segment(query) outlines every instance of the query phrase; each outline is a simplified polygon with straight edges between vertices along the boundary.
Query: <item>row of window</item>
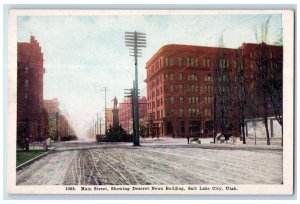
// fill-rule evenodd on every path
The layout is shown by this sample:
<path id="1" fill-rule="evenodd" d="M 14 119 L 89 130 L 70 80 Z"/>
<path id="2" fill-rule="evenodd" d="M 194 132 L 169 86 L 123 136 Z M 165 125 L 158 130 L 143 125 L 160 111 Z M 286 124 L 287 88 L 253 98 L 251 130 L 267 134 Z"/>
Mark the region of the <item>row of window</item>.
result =
<path id="1" fill-rule="evenodd" d="M 187 65 L 185 66 L 199 67 L 199 59 L 194 57 L 186 57 L 185 60 L 185 65 L 183 62 L 183 57 L 178 57 L 177 59 L 177 63 L 175 63 L 175 61 L 174 57 L 166 57 L 165 60 L 165 66 L 167 67 L 176 65 L 180 66 Z M 202 62 L 203 67 L 209 67 L 211 66 L 211 62 L 210 58 L 203 58 L 203 64 Z"/>
<path id="2" fill-rule="evenodd" d="M 148 109 L 150 110 L 152 108 L 159 107 L 163 105 L 163 103 L 162 98 L 155 101 L 152 101 L 152 103 L 148 103 Z M 193 97 L 188 97 L 188 103 L 191 104 L 198 104 L 199 102 L 199 97 L 195 96 L 191 96 Z M 166 97 L 164 103 L 167 104 L 174 104 L 175 102 L 175 100 L 173 96 L 171 97 Z M 184 102 L 184 97 L 179 97 L 178 99 L 180 104 L 183 104 Z"/>
<path id="3" fill-rule="evenodd" d="M 230 93 L 230 86 L 228 85 L 222 85 L 218 87 L 219 89 L 219 93 Z M 205 93 L 211 94 L 214 93 L 214 86 L 212 85 L 205 85 L 204 87 Z M 189 87 L 189 91 L 192 92 L 198 92 L 199 88 L 197 85 L 190 85 Z M 165 98 L 165 104 L 174 104 L 174 97 Z M 198 103 L 198 97 L 189 97 L 189 103 Z M 156 105 L 153 101 L 153 107 L 163 105 L 162 99 L 157 99 Z M 169 89 L 172 92 L 174 92 L 174 85 L 169 85 L 171 86 L 166 86 L 166 91 L 167 93 Z M 151 95 L 150 93 L 148 96 L 149 100 L 150 100 L 155 97 L 155 91 L 153 91 Z M 178 90 L 179 92 L 183 92 L 184 90 L 184 86 L 182 85 L 178 85 Z M 183 98 L 185 97 L 179 97 L 179 103 L 184 103 Z M 249 87 L 251 87 L 253 90 L 254 85 L 252 82 Z M 28 81 L 26 82 L 25 80 L 25 87 L 28 87 Z M 234 90 L 236 94 L 237 93 L 236 89 L 238 88 L 235 86 Z M 159 96 L 159 88 L 157 91 L 157 96 Z M 208 97 L 205 97 L 205 101 L 206 103 L 208 99 L 206 99 Z"/>
<path id="4" fill-rule="evenodd" d="M 188 78 L 186 78 L 190 81 L 198 81 L 198 77 L 194 74 L 188 74 Z M 172 73 L 166 73 L 165 75 L 165 79 L 168 80 L 174 80 L 174 74 Z M 183 74 L 184 73 L 179 73 L 178 76 L 178 80 L 182 80 L 184 79 Z"/>
<path id="5" fill-rule="evenodd" d="M 186 116 L 185 109 L 182 108 L 178 110 L 179 112 L 177 113 L 175 109 L 166 109 L 165 113 L 166 115 L 166 117 L 173 117 L 178 114 L 179 114 L 179 117 L 189 116 L 191 117 L 195 117 L 200 116 L 200 112 L 199 109 L 194 109 L 192 108 L 187 110 L 187 114 Z M 160 115 L 160 117 L 163 117 L 163 115 Z"/>
<path id="6" fill-rule="evenodd" d="M 149 95 L 148 93 L 148 99 L 155 98 L 156 96 L 158 97 L 163 93 L 162 88 L 161 86 L 160 89 L 156 89 L 156 91 L 152 91 Z M 189 89 L 188 90 L 193 93 L 195 93 L 199 92 L 199 86 L 197 85 L 189 85 Z M 170 92 L 174 92 L 175 90 L 175 85 L 166 85 L 165 87 L 165 91 L 167 94 L 170 90 Z M 178 84 L 178 89 L 176 89 L 180 92 L 184 92 L 185 90 L 184 91 L 184 87 L 181 83 L 179 86 Z"/>
<path id="7" fill-rule="evenodd" d="M 182 108 L 177 110 L 173 109 L 166 109 L 165 112 L 165 116 L 168 117 L 173 117 L 178 115 L 180 117 L 188 116 L 191 117 L 196 117 L 200 116 L 200 110 L 196 108 L 191 108 L 186 110 Z M 162 118 L 164 117 L 163 110 L 162 110 L 155 112 L 155 118 L 158 119 Z M 204 109 L 204 115 L 207 116 L 211 116 L 212 114 L 212 113 L 211 109 Z"/>
<path id="8" fill-rule="evenodd" d="M 161 81 L 159 76 L 156 80 L 151 82 L 150 88 L 154 88 L 154 87 L 159 85 L 162 81 Z M 193 74 L 189 74 L 187 78 L 190 81 L 198 81 L 198 79 L 197 75 Z M 170 81 L 174 80 L 174 74 L 172 73 L 166 73 L 165 75 L 165 79 L 168 80 L 172 80 Z M 207 82 L 211 82 L 213 81 L 213 77 L 210 75 L 205 75 L 204 77 L 204 81 Z M 184 78 L 183 73 L 179 73 L 178 76 L 178 80 L 184 80 Z"/>
<path id="9" fill-rule="evenodd" d="M 181 66 L 185 65 L 187 66 L 195 67 L 199 67 L 199 59 L 197 58 L 187 57 L 185 61 L 185 64 L 183 63 L 183 59 L 182 57 L 178 57 L 178 59 L 177 63 L 175 62 L 174 57 L 167 57 L 163 60 L 165 61 L 165 66 L 167 67 L 176 65 Z M 219 61 L 219 67 L 224 69 L 229 68 L 231 63 L 229 59 L 223 58 L 222 57 Z M 156 62 L 149 70 L 148 68 L 147 74 L 150 75 L 161 66 L 160 59 L 157 64 Z M 202 63 L 202 67 L 207 68 L 211 67 L 212 66 L 211 59 L 209 58 L 203 58 Z M 238 68 L 238 70 L 243 70 L 243 62 L 241 61 L 232 60 L 232 66 L 235 68 L 239 67 Z M 254 66 L 252 62 L 249 62 L 249 67 L 252 71 Z"/>

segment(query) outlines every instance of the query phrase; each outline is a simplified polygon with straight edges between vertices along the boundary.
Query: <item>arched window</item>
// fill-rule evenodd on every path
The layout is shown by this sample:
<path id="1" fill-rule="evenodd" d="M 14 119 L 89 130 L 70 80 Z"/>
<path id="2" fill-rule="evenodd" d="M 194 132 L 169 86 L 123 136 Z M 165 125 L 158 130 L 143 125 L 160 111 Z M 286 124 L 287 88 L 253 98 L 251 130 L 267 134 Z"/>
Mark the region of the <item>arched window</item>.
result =
<path id="1" fill-rule="evenodd" d="M 188 76 L 188 80 L 191 81 L 198 81 L 198 77 L 194 74 L 189 74 Z"/>

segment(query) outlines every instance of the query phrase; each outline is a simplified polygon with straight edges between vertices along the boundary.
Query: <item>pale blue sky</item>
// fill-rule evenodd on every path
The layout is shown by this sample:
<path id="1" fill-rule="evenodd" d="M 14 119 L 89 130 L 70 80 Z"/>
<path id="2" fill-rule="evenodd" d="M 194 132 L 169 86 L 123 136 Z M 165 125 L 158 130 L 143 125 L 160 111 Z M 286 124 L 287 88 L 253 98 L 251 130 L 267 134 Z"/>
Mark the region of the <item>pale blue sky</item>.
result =
<path id="1" fill-rule="evenodd" d="M 131 88 L 134 77 L 134 65 L 133 58 L 129 56 L 129 51 L 124 42 L 124 31 L 136 31 L 147 33 L 147 48 L 143 48 L 143 57 L 139 59 L 139 86 L 142 95 L 146 95 L 146 84 L 142 81 L 146 78 L 145 64 L 160 47 L 167 44 L 183 44 L 209 46 L 217 46 L 219 38 L 222 32 L 224 41 L 226 47 L 237 48 L 244 42 L 255 43 L 254 26 L 260 31 L 260 26 L 271 15 L 219 15 L 167 16 L 150 15 L 146 16 L 19 16 L 17 30 L 18 42 L 29 42 L 30 35 L 34 35 L 41 45 L 44 56 L 44 66 L 46 70 L 44 77 L 44 99 L 58 98 L 64 113 L 68 115 L 79 136 L 84 137 L 92 119 L 96 119 L 96 112 L 100 112 L 104 107 L 104 96 L 103 87 L 108 87 L 107 102 L 110 107 L 113 96 L 117 96 L 120 103 L 123 99 L 124 88 Z M 272 43 L 280 38 L 282 28 L 281 15 L 277 14 L 271 16 L 268 40 Z"/>

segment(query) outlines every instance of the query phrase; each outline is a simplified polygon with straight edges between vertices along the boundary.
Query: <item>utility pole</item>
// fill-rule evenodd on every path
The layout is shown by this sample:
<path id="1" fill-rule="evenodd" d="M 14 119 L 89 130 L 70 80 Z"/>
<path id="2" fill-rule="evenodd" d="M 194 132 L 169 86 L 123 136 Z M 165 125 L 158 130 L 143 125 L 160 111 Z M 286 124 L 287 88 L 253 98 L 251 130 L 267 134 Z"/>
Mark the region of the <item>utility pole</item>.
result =
<path id="1" fill-rule="evenodd" d="M 58 121 L 59 115 L 58 117 L 59 113 L 57 111 L 56 114 L 56 137 L 58 141 L 60 141 L 59 134 L 58 125 Z"/>
<path id="2" fill-rule="evenodd" d="M 125 45 L 126 47 L 130 47 L 130 56 L 133 56 L 135 60 L 135 77 L 133 91 L 133 98 L 132 96 L 134 109 L 133 108 L 134 118 L 133 117 L 134 124 L 134 131 L 135 129 L 133 145 L 135 146 L 139 146 L 139 128 L 138 99 L 138 57 L 142 57 L 142 49 L 140 48 L 145 48 L 146 46 L 146 35 L 147 34 L 134 31 L 135 32 L 125 32 Z"/>
<path id="3" fill-rule="evenodd" d="M 131 103 L 130 103 L 132 107 L 131 110 L 132 108 L 132 112 L 133 128 L 132 126 L 133 132 L 133 142 L 135 146 L 136 139 L 135 137 L 137 133 L 136 124 L 137 123 L 139 122 L 139 119 L 136 123 L 135 118 L 135 112 L 134 110 L 135 106 L 134 102 L 135 94 L 135 88 L 131 89 L 124 89 L 125 93 L 124 91 L 125 97 L 130 97 L 131 101 Z M 135 86 L 135 82 L 133 80 L 133 87 Z M 129 129 L 129 122 L 128 124 L 128 131 Z M 138 93 L 139 95 L 139 90 L 137 91 Z"/>
<path id="4" fill-rule="evenodd" d="M 105 115 L 105 119 L 104 117 L 105 121 L 105 129 L 104 134 L 106 134 L 107 126 L 107 107 L 106 100 L 107 102 L 106 97 L 107 87 L 104 87 L 104 90 L 101 90 L 105 92 L 105 109 L 104 107 Z"/>
<path id="5" fill-rule="evenodd" d="M 97 116 L 96 129 L 96 136 L 98 134 L 99 130 L 99 113 L 97 111 Z"/>
<path id="6" fill-rule="evenodd" d="M 100 136 L 101 134 L 101 114 L 100 116 Z"/>

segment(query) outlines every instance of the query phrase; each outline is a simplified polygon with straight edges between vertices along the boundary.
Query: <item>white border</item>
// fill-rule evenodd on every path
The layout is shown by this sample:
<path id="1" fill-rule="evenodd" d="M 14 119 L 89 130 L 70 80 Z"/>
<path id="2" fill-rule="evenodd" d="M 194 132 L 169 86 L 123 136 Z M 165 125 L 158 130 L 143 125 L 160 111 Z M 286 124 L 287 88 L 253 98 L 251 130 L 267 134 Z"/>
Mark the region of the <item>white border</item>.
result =
<path id="1" fill-rule="evenodd" d="M 10 161 L 8 165 L 8 187 L 9 193 L 20 194 L 72 194 L 72 192 L 65 192 L 65 186 L 16 186 L 16 174 L 15 170 L 16 156 L 16 145 L 15 143 L 16 133 L 15 129 L 16 125 L 16 101 L 17 49 L 17 16 L 22 15 L 112 15 L 145 15 L 149 14 L 158 15 L 191 15 L 224 14 L 257 14 L 282 13 L 283 17 L 284 63 L 284 73 L 283 77 L 284 97 L 284 123 L 283 174 L 284 185 L 235 185 L 239 191 L 228 191 L 221 193 L 214 191 L 205 192 L 205 191 L 192 191 L 187 192 L 175 191 L 132 191 L 128 192 L 124 191 L 111 191 L 101 193 L 97 191 L 87 192 L 80 192 L 78 189 L 74 194 L 177 194 L 182 194 L 186 195 L 193 194 L 203 194 L 207 195 L 212 194 L 225 195 L 289 195 L 293 193 L 293 141 L 294 137 L 293 132 L 293 120 L 294 112 L 293 114 L 294 66 L 294 53 L 293 49 L 294 43 L 294 19 L 292 11 L 268 10 L 208 10 L 204 11 L 194 10 L 22 10 L 17 9 L 9 11 L 9 47 L 8 51 L 9 55 L 8 73 L 9 79 L 9 90 L 8 94 L 9 104 L 9 122 L 8 133 L 9 137 L 8 142 L 8 161 Z M 206 185 L 204 186 L 212 187 L 212 185 Z M 80 189 L 80 186 L 75 187 Z M 88 186 L 93 188 L 95 186 Z"/>

